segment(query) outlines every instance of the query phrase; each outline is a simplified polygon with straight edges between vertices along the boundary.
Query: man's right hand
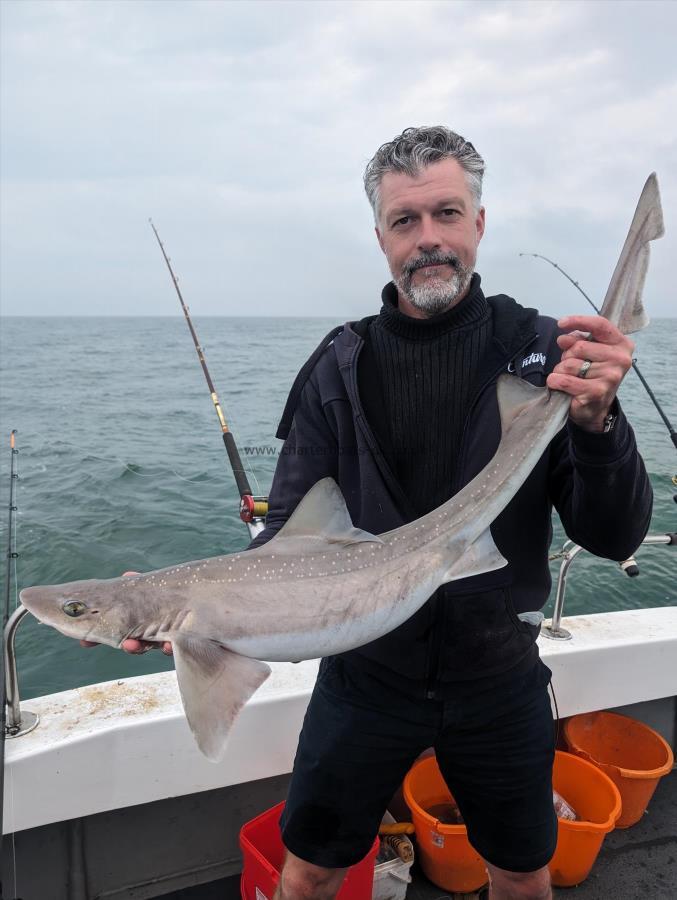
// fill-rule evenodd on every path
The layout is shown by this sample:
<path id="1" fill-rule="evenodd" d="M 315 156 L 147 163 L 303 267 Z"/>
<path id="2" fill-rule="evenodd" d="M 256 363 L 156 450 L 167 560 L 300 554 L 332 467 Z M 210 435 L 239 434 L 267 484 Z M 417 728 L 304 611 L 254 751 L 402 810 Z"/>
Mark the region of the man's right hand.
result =
<path id="1" fill-rule="evenodd" d="M 123 641 L 120 648 L 131 655 L 139 655 L 144 653 L 151 649 L 156 649 L 161 648 L 164 655 L 173 655 L 172 643 L 168 641 L 162 642 L 152 642 L 128 638 Z M 100 645 L 96 642 L 84 640 L 80 640 L 80 646 L 87 648 L 98 646 Z M 123 572 L 123 577 L 142 574 L 134 571 Z"/>
<path id="2" fill-rule="evenodd" d="M 144 641 L 130 638 L 123 641 L 120 648 L 131 655 L 140 655 L 152 649 L 161 649 L 165 655 L 173 655 L 172 643 L 168 641 L 161 643 Z M 100 645 L 96 642 L 84 640 L 80 640 L 80 646 L 88 648 Z"/>

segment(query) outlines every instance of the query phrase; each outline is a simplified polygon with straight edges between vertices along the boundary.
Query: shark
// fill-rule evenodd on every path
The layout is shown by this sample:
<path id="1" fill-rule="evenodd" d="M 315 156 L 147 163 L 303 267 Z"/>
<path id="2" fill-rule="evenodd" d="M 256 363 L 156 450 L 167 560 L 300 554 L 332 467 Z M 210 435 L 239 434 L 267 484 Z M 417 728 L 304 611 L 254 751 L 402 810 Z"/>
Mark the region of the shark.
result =
<path id="1" fill-rule="evenodd" d="M 119 647 L 126 638 L 172 642 L 178 683 L 186 718 L 201 752 L 215 762 L 224 756 L 231 727 L 244 705 L 270 674 L 269 661 L 294 662 L 342 653 L 382 637 L 412 616 L 443 583 L 499 569 L 507 564 L 491 537 L 491 524 L 512 499 L 567 418 L 571 398 L 563 393 L 533 386 L 513 375 L 503 374 L 496 384 L 502 436 L 494 457 L 478 475 L 440 507 L 402 527 L 375 536 L 353 525 L 341 491 L 331 477 L 320 480 L 308 491 L 286 523 L 267 544 L 252 550 L 192 561 L 133 576 L 30 587 L 21 591 L 20 601 L 38 620 L 69 636 Z M 601 311 L 627 335 L 648 324 L 641 297 L 649 259 L 649 243 L 664 233 L 657 179 L 653 173 L 645 184 Z"/>

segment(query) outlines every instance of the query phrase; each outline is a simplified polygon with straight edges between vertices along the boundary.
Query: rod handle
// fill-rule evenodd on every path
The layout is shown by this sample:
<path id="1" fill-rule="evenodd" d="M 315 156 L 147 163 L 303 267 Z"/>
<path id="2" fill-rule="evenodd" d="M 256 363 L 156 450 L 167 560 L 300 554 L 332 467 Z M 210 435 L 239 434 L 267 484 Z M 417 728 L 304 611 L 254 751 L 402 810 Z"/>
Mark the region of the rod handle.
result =
<path id="1" fill-rule="evenodd" d="M 247 494 L 251 495 L 252 491 L 246 474 L 233 436 L 229 430 L 223 433 L 223 440 L 229 459 L 240 497 Z"/>

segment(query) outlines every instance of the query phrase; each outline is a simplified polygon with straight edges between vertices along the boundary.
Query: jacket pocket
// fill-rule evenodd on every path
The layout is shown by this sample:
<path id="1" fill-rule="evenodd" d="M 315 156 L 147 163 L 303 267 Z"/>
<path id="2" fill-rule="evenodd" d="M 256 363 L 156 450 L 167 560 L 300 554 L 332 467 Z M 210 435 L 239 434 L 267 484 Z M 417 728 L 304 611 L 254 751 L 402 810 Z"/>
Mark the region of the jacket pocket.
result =
<path id="1" fill-rule="evenodd" d="M 542 613 L 538 610 L 527 612 L 517 614 L 514 604 L 510 587 L 506 587 L 506 601 L 508 610 L 512 620 L 516 628 L 519 632 L 527 634 L 535 641 L 540 633 L 541 627 L 544 617 Z"/>
<path id="2" fill-rule="evenodd" d="M 443 642 L 440 657 L 439 681 L 467 680 L 499 673 L 513 667 L 528 653 L 541 627 L 520 620 L 515 612 L 509 586 L 499 587 L 476 594 L 456 595 L 445 590 L 443 585 L 441 601 L 444 607 L 443 622 Z"/>

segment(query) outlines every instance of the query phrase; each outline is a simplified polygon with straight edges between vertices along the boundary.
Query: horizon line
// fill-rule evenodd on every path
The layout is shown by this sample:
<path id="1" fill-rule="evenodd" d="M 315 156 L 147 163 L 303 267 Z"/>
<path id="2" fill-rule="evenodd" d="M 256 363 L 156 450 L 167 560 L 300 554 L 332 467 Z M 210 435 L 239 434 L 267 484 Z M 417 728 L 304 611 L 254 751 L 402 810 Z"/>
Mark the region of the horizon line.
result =
<path id="1" fill-rule="evenodd" d="M 45 314 L 39 313 L 20 314 L 16 313 L 4 314 L 0 311 L 0 319 L 64 319 L 71 318 L 102 319 L 184 319 L 184 315 L 180 313 L 172 314 L 135 313 L 113 314 L 65 313 L 56 314 L 50 313 Z M 235 314 L 197 313 L 190 311 L 194 317 L 232 319 L 334 319 L 342 314 L 333 315 L 329 313 L 324 315 L 306 314 L 251 314 L 247 315 Z M 648 328 L 654 321 L 677 319 L 677 315 L 661 314 L 650 318 Z"/>

